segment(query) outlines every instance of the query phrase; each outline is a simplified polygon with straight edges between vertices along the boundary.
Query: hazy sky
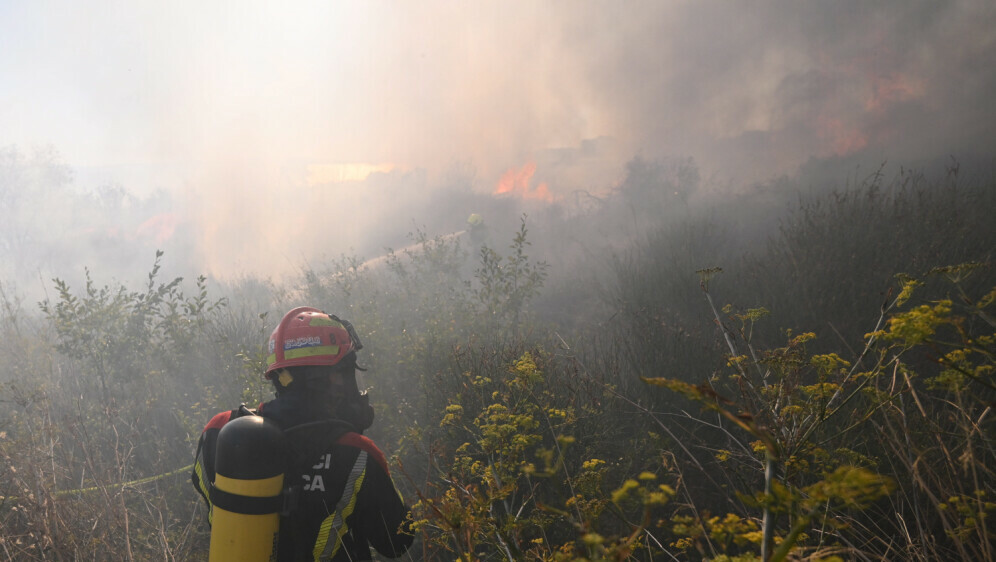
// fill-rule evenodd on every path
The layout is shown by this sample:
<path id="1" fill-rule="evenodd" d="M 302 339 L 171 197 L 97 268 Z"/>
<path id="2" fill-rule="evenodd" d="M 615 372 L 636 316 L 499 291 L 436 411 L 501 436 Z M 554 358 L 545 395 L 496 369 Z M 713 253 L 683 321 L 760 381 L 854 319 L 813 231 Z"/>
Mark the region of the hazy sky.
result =
<path id="1" fill-rule="evenodd" d="M 528 173 L 554 197 L 575 189 L 606 189 L 622 175 L 625 162 L 636 154 L 651 158 L 695 158 L 706 176 L 748 182 L 794 171 L 808 159 L 861 154 L 873 160 L 903 161 L 965 153 L 993 154 L 996 143 L 996 3 L 991 0 L 789 1 L 555 1 L 283 2 L 243 0 L 228 2 L 101 0 L 82 2 L 0 0 L 0 146 L 52 145 L 77 173 L 77 182 L 115 182 L 142 194 L 159 187 L 178 194 L 196 220 L 215 221 L 207 230 L 232 233 L 292 207 L 273 203 L 327 182 L 362 178 L 374 170 L 423 170 L 430 179 L 458 166 L 474 169 L 478 189 L 496 190 L 503 175 Z M 219 217 L 221 207 L 240 216 L 245 223 Z"/>

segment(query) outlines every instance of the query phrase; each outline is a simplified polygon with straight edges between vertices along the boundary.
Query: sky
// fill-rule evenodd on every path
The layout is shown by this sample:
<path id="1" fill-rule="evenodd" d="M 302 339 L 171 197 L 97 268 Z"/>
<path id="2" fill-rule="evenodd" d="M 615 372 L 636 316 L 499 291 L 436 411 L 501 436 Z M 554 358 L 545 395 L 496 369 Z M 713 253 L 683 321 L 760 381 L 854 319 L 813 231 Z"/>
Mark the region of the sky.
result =
<path id="1" fill-rule="evenodd" d="M 914 163 L 954 155 L 992 157 L 996 150 L 996 4 L 990 0 L 780 1 L 562 1 L 279 2 L 250 0 L 207 2 L 0 0 L 0 147 L 53 147 L 83 189 L 112 183 L 144 197 L 160 189 L 169 193 L 181 218 L 154 221 L 195 225 L 205 265 L 214 271 L 255 270 L 280 249 L 309 242 L 306 223 L 331 212 L 362 219 L 362 229 L 384 228 L 376 209 L 411 205 L 455 173 L 469 178 L 467 189 L 555 201 L 577 190 L 604 192 L 620 182 L 629 159 L 692 159 L 714 184 L 745 184 L 795 172 L 813 160 Z M 387 199 L 362 197 L 371 175 L 406 177 L 404 192 Z M 283 268 L 301 255 L 283 252 Z"/>

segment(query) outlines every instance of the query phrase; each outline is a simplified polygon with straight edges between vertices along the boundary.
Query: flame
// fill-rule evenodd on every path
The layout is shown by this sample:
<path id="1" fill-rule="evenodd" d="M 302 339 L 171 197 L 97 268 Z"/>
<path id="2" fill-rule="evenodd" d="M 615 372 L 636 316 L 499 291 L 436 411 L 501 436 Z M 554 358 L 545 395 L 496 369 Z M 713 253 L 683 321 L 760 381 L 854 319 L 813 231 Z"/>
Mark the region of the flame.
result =
<path id="1" fill-rule="evenodd" d="M 842 156 L 864 148 L 868 143 L 868 137 L 858 128 L 849 126 L 839 119 L 822 117 L 817 119 L 818 134 L 820 138 L 829 143 L 831 150 L 835 155 Z"/>
<path id="2" fill-rule="evenodd" d="M 354 181 L 363 181 L 372 174 L 377 172 L 386 173 L 393 170 L 394 166 L 390 164 L 346 163 L 338 163 L 336 164 L 312 164 L 307 167 L 308 176 L 306 181 L 309 186 Z"/>
<path id="3" fill-rule="evenodd" d="M 924 83 L 918 79 L 901 73 L 892 73 L 872 78 L 871 92 L 865 103 L 865 111 L 880 111 L 890 104 L 919 98 L 924 95 Z"/>
<path id="4" fill-rule="evenodd" d="M 545 202 L 553 202 L 553 198 L 546 183 L 542 182 L 534 188 L 529 187 L 536 168 L 535 162 L 529 162 L 520 169 L 511 168 L 502 175 L 494 192 L 495 195 L 510 194 L 518 196 L 524 199 L 533 199 Z"/>
<path id="5" fill-rule="evenodd" d="M 180 220 L 178 216 L 174 213 L 162 213 L 149 218 L 137 227 L 136 232 L 137 236 L 148 236 L 153 238 L 156 243 L 162 243 L 172 237 Z"/>

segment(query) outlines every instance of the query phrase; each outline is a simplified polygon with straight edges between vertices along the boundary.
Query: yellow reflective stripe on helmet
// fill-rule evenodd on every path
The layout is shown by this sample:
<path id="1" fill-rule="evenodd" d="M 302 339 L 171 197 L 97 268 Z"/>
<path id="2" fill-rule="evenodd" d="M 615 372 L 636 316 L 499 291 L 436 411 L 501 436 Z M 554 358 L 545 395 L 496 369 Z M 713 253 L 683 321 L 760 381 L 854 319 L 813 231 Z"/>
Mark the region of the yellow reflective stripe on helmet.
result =
<path id="1" fill-rule="evenodd" d="M 354 511 L 357 499 L 365 474 L 367 452 L 361 450 L 347 480 L 341 497 L 334 510 L 321 524 L 313 551 L 314 561 L 319 562 L 331 560 L 341 546 L 343 537 L 348 530 L 346 520 Z"/>
<path id="2" fill-rule="evenodd" d="M 306 347 L 288 350 L 285 350 L 284 355 L 284 359 L 287 360 L 320 355 L 338 355 L 340 348 L 337 344 L 332 346 L 324 346 Z"/>

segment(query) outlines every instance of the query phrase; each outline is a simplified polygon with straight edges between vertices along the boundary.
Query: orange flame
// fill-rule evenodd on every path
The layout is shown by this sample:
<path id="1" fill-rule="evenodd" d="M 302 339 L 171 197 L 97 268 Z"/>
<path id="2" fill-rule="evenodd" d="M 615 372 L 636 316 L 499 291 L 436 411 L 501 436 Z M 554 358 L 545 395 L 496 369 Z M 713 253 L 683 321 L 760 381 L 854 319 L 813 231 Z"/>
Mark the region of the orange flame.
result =
<path id="1" fill-rule="evenodd" d="M 833 154 L 840 156 L 852 153 L 865 147 L 868 143 L 868 138 L 860 129 L 848 125 L 839 119 L 833 118 L 819 117 L 817 121 L 817 129 L 819 137 L 828 144 Z"/>
<path id="2" fill-rule="evenodd" d="M 136 232 L 137 236 L 144 236 L 153 238 L 156 243 L 162 243 L 172 237 L 180 221 L 178 215 L 171 213 L 161 213 L 150 218 L 138 226 Z"/>
<path id="3" fill-rule="evenodd" d="M 530 187 L 531 180 L 536 170 L 536 164 L 532 162 L 525 164 L 522 169 L 518 170 L 511 168 L 504 173 L 499 181 L 494 193 L 495 195 L 508 194 L 515 195 L 524 199 L 533 199 L 548 202 L 553 202 L 553 197 L 548 188 L 546 183 L 542 182 L 534 188 Z"/>
<path id="4" fill-rule="evenodd" d="M 924 84 L 919 79 L 900 73 L 892 73 L 882 76 L 876 76 L 872 78 L 871 91 L 865 103 L 865 111 L 879 111 L 892 103 L 905 101 L 922 97 L 924 93 Z"/>

